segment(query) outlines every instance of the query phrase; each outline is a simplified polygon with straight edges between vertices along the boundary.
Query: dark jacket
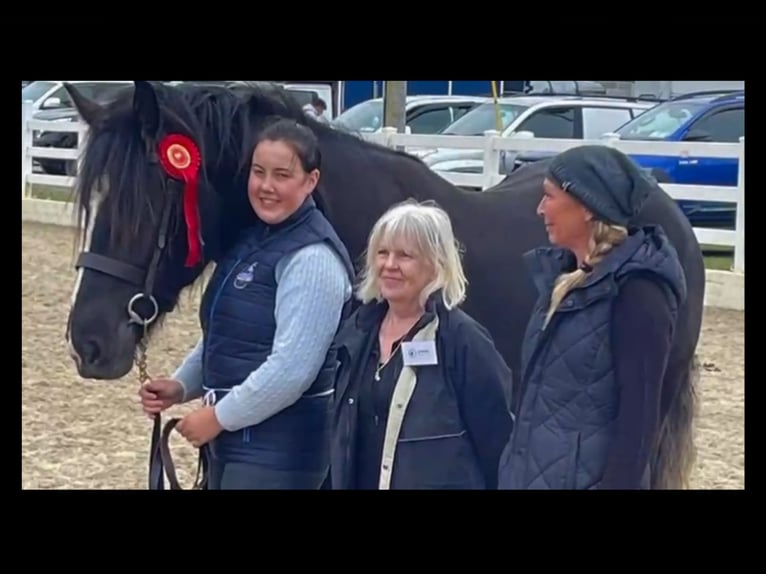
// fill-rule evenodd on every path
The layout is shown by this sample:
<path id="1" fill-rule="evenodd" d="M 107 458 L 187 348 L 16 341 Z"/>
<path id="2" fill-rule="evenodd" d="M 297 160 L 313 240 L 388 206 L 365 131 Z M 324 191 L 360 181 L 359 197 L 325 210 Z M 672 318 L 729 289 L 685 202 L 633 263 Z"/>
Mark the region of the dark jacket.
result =
<path id="1" fill-rule="evenodd" d="M 266 360 L 272 351 L 276 325 L 274 314 L 277 287 L 274 268 L 282 257 L 312 243 L 324 241 L 331 245 L 346 263 L 349 278 L 353 281 L 353 268 L 346 249 L 329 223 L 309 197 L 295 213 L 282 223 L 271 226 L 261 224 L 248 230 L 236 249 L 218 264 L 205 292 L 199 313 L 204 335 L 203 369 L 205 390 L 215 390 L 217 399 L 244 380 Z M 332 393 L 336 372 L 335 350 L 331 347 L 315 381 L 296 403 L 259 424 L 235 432 L 223 431 L 216 440 L 216 450 L 223 455 L 247 448 L 249 461 L 281 469 L 309 470 L 326 466 L 329 450 L 330 415 L 332 408 Z"/>
<path id="2" fill-rule="evenodd" d="M 615 422 L 619 411 L 621 382 L 615 375 L 611 335 L 612 307 L 621 285 L 632 277 L 649 277 L 664 288 L 674 319 L 686 295 L 685 277 L 674 249 L 661 229 L 656 226 L 631 231 L 628 238 L 609 253 L 586 278 L 584 282 L 566 295 L 547 327 L 543 327 L 554 282 L 558 275 L 575 269 L 575 262 L 571 252 L 555 248 L 541 248 L 525 255 L 540 296 L 529 322 L 522 351 L 522 396 L 513 435 L 503 454 L 499 470 L 500 489 L 585 489 L 598 488 L 603 478 L 616 430 Z M 648 477 L 647 469 L 641 469 L 641 475 Z M 631 330 L 631 324 L 620 327 Z"/>
<path id="3" fill-rule="evenodd" d="M 388 413 L 379 466 L 379 489 L 496 489 L 498 460 L 512 428 L 512 417 L 507 405 L 512 373 L 496 349 L 488 331 L 460 309 L 446 310 L 438 292 L 428 300 L 425 314 L 417 326 L 404 340 L 434 341 L 439 364 L 403 367 L 400 359 L 393 369 L 391 384 L 394 388 Z M 377 340 L 379 327 L 387 309 L 386 302 L 363 305 L 347 321 L 337 337 L 338 355 L 341 362 L 336 388 L 336 406 L 331 458 L 331 482 L 334 489 L 355 489 L 356 441 L 364 421 L 360 420 L 357 401 L 369 356 L 367 352 L 373 339 Z"/>

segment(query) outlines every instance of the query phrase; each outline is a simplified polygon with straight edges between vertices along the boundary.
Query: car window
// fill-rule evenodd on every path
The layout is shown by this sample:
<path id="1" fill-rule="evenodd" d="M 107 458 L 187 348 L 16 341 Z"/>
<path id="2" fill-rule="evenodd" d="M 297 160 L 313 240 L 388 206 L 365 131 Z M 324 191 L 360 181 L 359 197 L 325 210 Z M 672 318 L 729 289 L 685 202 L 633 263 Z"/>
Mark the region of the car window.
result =
<path id="1" fill-rule="evenodd" d="M 56 98 L 60 99 L 62 107 L 73 107 L 73 104 L 69 95 L 65 88 L 61 87 L 52 92 L 42 103 L 45 104 L 49 99 Z"/>
<path id="2" fill-rule="evenodd" d="M 131 87 L 130 84 L 113 84 L 100 82 L 98 83 L 81 83 L 75 84 L 75 88 L 85 97 L 96 101 L 100 103 L 106 103 L 112 100 L 123 90 Z M 50 98 L 59 98 L 61 102 L 61 107 L 74 107 L 74 104 L 69 94 L 64 87 L 60 87 L 51 94 Z"/>
<path id="3" fill-rule="evenodd" d="M 476 106 L 473 104 L 467 104 L 463 105 L 452 105 L 452 121 L 456 121 L 473 109 Z"/>
<path id="4" fill-rule="evenodd" d="M 715 112 L 700 119 L 692 124 L 689 129 L 704 131 L 711 135 L 711 141 L 722 143 L 738 143 L 740 137 L 744 136 L 744 108 L 738 109 L 728 109 Z"/>
<path id="5" fill-rule="evenodd" d="M 337 116 L 332 123 L 336 125 L 352 131 L 367 132 L 374 132 L 382 128 L 383 118 L 383 103 L 379 100 L 368 100 L 353 106 Z"/>
<path id="6" fill-rule="evenodd" d="M 454 135 L 471 136 L 484 135 L 485 131 L 497 129 L 497 111 L 494 103 L 486 103 L 473 108 L 441 132 L 445 135 Z M 522 105 L 502 103 L 498 105 L 502 132 L 528 108 Z"/>
<path id="7" fill-rule="evenodd" d="M 309 89 L 305 89 L 293 87 L 288 87 L 284 89 L 299 103 L 301 107 L 311 103 L 314 97 L 320 98 L 326 103 L 327 108 L 323 116 L 331 116 L 333 112 L 332 105 L 332 94 L 330 90 L 323 90 L 320 94 L 320 91 Z"/>
<path id="8" fill-rule="evenodd" d="M 303 90 L 293 89 L 286 89 L 287 93 L 288 91 L 292 97 L 295 98 L 299 105 L 302 107 L 311 102 L 314 96 L 319 97 L 318 93 L 314 91 Z"/>
<path id="9" fill-rule="evenodd" d="M 441 108 L 432 108 L 420 113 L 406 123 L 410 128 L 412 133 L 417 134 L 434 134 L 439 132 L 451 123 L 452 119 L 451 111 L 449 105 Z"/>
<path id="10" fill-rule="evenodd" d="M 544 108 L 534 113 L 519 125 L 516 131 L 532 131 L 537 138 L 575 138 L 574 127 L 574 123 L 575 111 L 573 107 L 553 107 L 549 108 Z"/>
<path id="11" fill-rule="evenodd" d="M 591 107 L 583 107 L 582 111 L 583 119 L 583 139 L 597 139 L 607 132 L 612 132 L 632 119 L 631 108 Z"/>
<path id="12" fill-rule="evenodd" d="M 620 128 L 616 130 L 622 139 L 644 140 L 665 139 L 675 132 L 692 118 L 703 107 L 699 102 L 681 101 L 661 104 L 648 110 Z"/>
<path id="13" fill-rule="evenodd" d="M 55 83 L 47 81 L 34 81 L 21 89 L 22 102 L 27 101 L 35 102 L 56 85 Z"/>

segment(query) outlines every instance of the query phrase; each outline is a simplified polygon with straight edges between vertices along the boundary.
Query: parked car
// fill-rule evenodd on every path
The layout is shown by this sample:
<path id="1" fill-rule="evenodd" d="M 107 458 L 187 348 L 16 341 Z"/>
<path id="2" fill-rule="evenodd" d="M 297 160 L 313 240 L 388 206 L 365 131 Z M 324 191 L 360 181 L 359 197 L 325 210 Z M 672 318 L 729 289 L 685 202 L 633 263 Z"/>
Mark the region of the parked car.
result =
<path id="1" fill-rule="evenodd" d="M 671 99 L 615 130 L 616 134 L 623 140 L 736 143 L 744 136 L 745 124 L 745 91 L 730 91 L 700 92 L 687 94 Z M 739 163 L 736 158 L 727 158 L 632 155 L 633 160 L 651 172 L 660 182 L 686 185 L 737 186 Z M 735 225 L 736 204 L 723 202 L 708 202 L 696 200 L 679 200 L 678 204 L 694 226 L 733 229 Z"/>
<path id="2" fill-rule="evenodd" d="M 64 81 L 34 81 L 21 89 L 22 102 L 32 102 L 34 111 L 60 109 L 73 107 L 71 100 L 63 85 Z M 75 85 L 86 96 L 100 101 L 117 90 L 133 85 L 133 81 L 72 81 L 68 83 Z"/>
<path id="3" fill-rule="evenodd" d="M 405 117 L 406 132 L 418 134 L 432 134 L 437 133 L 482 103 L 489 102 L 491 98 L 479 96 L 445 95 L 414 95 L 406 97 L 405 112 Z M 384 127 L 383 98 L 375 98 L 359 103 L 346 110 L 333 121 L 332 125 L 345 130 L 363 133 L 376 133 Z"/>
<path id="4" fill-rule="evenodd" d="M 33 102 L 33 119 L 46 121 L 76 121 L 78 116 L 70 97 L 63 85 L 64 81 L 34 81 L 22 89 L 22 101 Z M 71 83 L 87 97 L 102 103 L 108 102 L 117 96 L 121 91 L 132 87 L 133 81 L 72 81 Z M 35 131 L 32 135 L 32 144 L 37 147 L 52 147 L 70 149 L 76 148 L 78 137 L 76 132 L 42 132 Z M 40 166 L 43 172 L 55 175 L 73 174 L 75 161 L 47 158 L 35 158 L 34 163 Z"/>
<path id="5" fill-rule="evenodd" d="M 744 136 L 744 116 L 745 102 L 744 91 L 734 90 L 692 92 L 675 97 L 658 105 L 613 131 L 623 140 L 642 141 L 684 141 L 730 143 L 738 143 L 740 137 Z M 738 160 L 733 158 L 687 157 L 629 154 L 633 159 L 659 182 L 689 185 L 736 186 L 738 182 Z M 691 200 L 677 200 L 679 206 L 693 225 L 699 227 L 734 229 L 736 215 L 736 205 L 732 203 Z M 514 169 L 551 155 L 543 152 L 525 152 L 518 155 L 515 161 Z"/>
<path id="6" fill-rule="evenodd" d="M 498 129 L 498 115 L 501 135 L 507 137 L 522 132 L 530 132 L 534 137 L 565 139 L 596 139 L 606 132 L 610 132 L 657 104 L 655 100 L 646 100 L 608 96 L 564 96 L 552 94 L 524 95 L 500 98 L 496 107 L 493 101 L 480 105 L 441 131 L 441 135 L 480 136 L 489 130 Z M 466 149 L 432 148 L 414 151 L 433 170 L 466 173 L 483 173 L 483 149 Z M 501 153 L 500 173 L 509 173 L 513 171 L 516 152 Z"/>

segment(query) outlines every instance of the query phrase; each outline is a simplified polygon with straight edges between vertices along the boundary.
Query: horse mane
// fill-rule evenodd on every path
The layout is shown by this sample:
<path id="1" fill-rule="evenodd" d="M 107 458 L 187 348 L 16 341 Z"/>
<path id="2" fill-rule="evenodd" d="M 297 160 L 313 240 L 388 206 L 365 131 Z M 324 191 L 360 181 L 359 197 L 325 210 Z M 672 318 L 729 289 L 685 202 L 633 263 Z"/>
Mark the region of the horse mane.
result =
<path id="1" fill-rule="evenodd" d="M 221 187 L 237 185 L 248 172 L 254 140 L 264 123 L 274 117 L 289 118 L 308 126 L 316 133 L 324 152 L 342 146 L 346 154 L 361 158 L 372 151 L 393 158 L 403 158 L 423 165 L 419 159 L 404 152 L 364 140 L 360 135 L 332 127 L 306 115 L 301 106 L 287 91 L 275 85 L 239 84 L 227 87 L 219 85 L 187 83 L 173 86 L 155 83 L 161 133 L 180 132 L 192 137 L 200 148 L 203 160 L 199 183 L 201 190 L 213 185 L 219 192 Z M 149 220 L 157 226 L 163 199 L 160 194 L 151 195 L 146 191 L 162 189 L 158 165 L 149 161 L 150 145 L 142 132 L 141 121 L 134 109 L 134 88 L 127 88 L 105 107 L 101 119 L 91 126 L 76 182 L 74 203 L 79 212 L 77 227 L 81 235 L 88 224 L 89 208 L 94 192 L 120 195 L 111 197 L 109 220 L 112 246 L 118 249 L 129 249 L 139 233 L 139 227 Z M 172 219 L 176 226 L 180 221 L 178 205 Z M 224 179 L 213 181 L 217 174 L 223 174 Z"/>

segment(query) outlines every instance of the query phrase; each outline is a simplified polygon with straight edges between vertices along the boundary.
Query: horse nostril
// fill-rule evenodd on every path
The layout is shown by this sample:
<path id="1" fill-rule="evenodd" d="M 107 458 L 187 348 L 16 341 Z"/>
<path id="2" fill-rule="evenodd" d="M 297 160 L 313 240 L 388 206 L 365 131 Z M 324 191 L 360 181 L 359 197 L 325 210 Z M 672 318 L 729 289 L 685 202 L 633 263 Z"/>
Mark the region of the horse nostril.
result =
<path id="1" fill-rule="evenodd" d="M 100 356 L 100 349 L 97 343 L 93 340 L 86 340 L 83 345 L 83 353 L 82 358 L 84 362 L 88 364 L 92 364 L 96 363 Z"/>

